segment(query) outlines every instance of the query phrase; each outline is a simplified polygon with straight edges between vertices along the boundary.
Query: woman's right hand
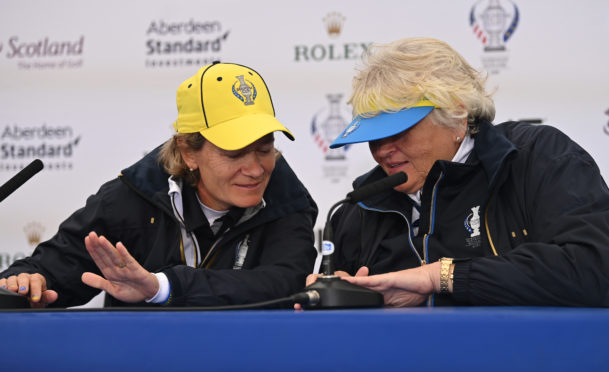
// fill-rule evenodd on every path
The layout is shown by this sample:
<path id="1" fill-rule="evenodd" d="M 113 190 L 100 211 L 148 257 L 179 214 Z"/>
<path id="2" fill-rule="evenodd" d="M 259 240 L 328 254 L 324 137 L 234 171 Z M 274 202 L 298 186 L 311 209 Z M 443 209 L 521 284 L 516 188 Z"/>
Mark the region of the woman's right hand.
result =
<path id="1" fill-rule="evenodd" d="M 103 276 L 90 272 L 86 272 L 82 274 L 81 279 L 84 284 L 107 292 L 108 294 L 121 301 L 133 303 L 143 301 L 147 299 L 153 298 L 159 289 L 159 282 L 155 275 L 149 272 L 138 263 L 131 255 L 123 244 L 119 241 L 115 246 L 103 236 L 98 236 L 95 232 L 91 232 L 85 239 L 85 247 L 100 270 Z"/>
<path id="2" fill-rule="evenodd" d="M 0 279 L 0 287 L 19 294 L 20 295 L 29 297 L 30 306 L 34 308 L 39 308 L 44 307 L 56 301 L 58 297 L 57 291 L 47 289 L 47 286 L 45 277 L 38 273 L 30 274 L 26 273 L 22 273 L 16 276 L 15 275 Z"/>
<path id="3" fill-rule="evenodd" d="M 307 287 L 312 284 L 316 282 L 317 278 L 324 274 L 309 274 L 306 279 L 306 285 Z M 365 265 L 356 271 L 355 277 L 365 276 L 369 276 L 369 270 Z M 333 274 L 341 278 L 348 277 L 352 277 L 349 273 L 342 271 L 335 271 Z M 295 304 L 294 307 L 295 310 L 302 310 L 301 304 Z"/>

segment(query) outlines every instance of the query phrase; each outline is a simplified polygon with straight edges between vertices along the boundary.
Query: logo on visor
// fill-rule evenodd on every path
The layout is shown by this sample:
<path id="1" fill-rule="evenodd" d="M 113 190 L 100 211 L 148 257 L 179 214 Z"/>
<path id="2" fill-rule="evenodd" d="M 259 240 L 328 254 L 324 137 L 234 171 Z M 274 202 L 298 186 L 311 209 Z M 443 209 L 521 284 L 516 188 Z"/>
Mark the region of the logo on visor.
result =
<path id="1" fill-rule="evenodd" d="M 257 96 L 257 91 L 253 83 L 246 81 L 243 75 L 235 76 L 238 80 L 233 84 L 232 89 L 233 94 L 246 105 L 253 105 L 255 100 Z"/>
<path id="2" fill-rule="evenodd" d="M 360 119 L 359 119 L 353 123 L 346 129 L 341 137 L 344 138 L 345 138 L 359 128 L 360 124 Z"/>

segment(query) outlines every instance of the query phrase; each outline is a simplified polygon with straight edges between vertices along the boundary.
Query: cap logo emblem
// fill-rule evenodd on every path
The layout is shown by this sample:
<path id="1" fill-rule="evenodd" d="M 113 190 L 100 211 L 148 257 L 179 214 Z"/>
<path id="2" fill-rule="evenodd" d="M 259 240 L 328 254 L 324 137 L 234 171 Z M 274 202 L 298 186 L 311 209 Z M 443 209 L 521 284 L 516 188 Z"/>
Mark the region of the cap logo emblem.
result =
<path id="1" fill-rule="evenodd" d="M 235 77 L 239 80 L 233 84 L 232 89 L 233 94 L 246 105 L 253 105 L 255 100 L 257 96 L 257 91 L 253 83 L 244 79 L 244 75 L 240 75 Z"/>
<path id="2" fill-rule="evenodd" d="M 358 128 L 360 124 L 360 119 L 359 119 L 356 121 L 348 127 L 345 131 L 342 136 L 342 138 L 344 138 L 348 136 Z"/>

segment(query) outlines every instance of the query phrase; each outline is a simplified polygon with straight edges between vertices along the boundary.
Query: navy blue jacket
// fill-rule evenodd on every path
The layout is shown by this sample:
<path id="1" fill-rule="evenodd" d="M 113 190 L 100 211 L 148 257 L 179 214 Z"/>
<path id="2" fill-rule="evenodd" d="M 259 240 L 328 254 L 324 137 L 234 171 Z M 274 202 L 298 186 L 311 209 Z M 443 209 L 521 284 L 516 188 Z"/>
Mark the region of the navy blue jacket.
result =
<path id="1" fill-rule="evenodd" d="M 91 230 L 103 235 L 113 243 L 122 242 L 137 261 L 148 271 L 165 273 L 171 282 L 173 306 L 200 306 L 242 304 L 270 300 L 291 295 L 304 287 L 306 275 L 312 272 L 316 254 L 313 231 L 318 209 L 306 189 L 298 179 L 282 156 L 278 160 L 264 195 L 266 206 L 252 218 L 229 229 L 216 241 L 211 259 L 196 268 L 185 265 L 181 248 L 180 224 L 173 212 L 168 193 L 168 175 L 157 162 L 158 148 L 124 171 L 119 177 L 104 184 L 96 194 L 89 197 L 85 206 L 77 211 L 61 224 L 56 235 L 36 248 L 31 257 L 17 261 L 0 275 L 5 277 L 23 272 L 38 272 L 46 277 L 49 288 L 58 291 L 59 297 L 54 306 L 72 306 L 86 303 L 100 291 L 82 284 L 80 277 L 86 271 L 100 273 L 84 247 L 84 238 Z M 237 246 L 245 240 L 250 245 L 241 270 L 233 270 Z M 115 299 L 111 299 L 111 305 L 124 305 Z"/>
<path id="2" fill-rule="evenodd" d="M 364 264 L 375 274 L 411 268 L 436 261 L 443 256 L 457 258 L 454 274 L 454 292 L 450 295 L 434 295 L 429 302 L 438 305 L 546 305 L 569 306 L 609 306 L 609 191 L 594 160 L 579 146 L 558 130 L 553 127 L 510 122 L 495 126 L 488 122 L 480 122 L 480 133 L 475 134 L 475 146 L 465 164 L 437 161 L 429 173 L 423 189 L 418 234 L 412 232 L 412 202 L 406 195 L 393 190 L 373 196 L 356 205 L 345 205 L 333 215 L 336 269 L 353 273 Z M 353 182 L 356 188 L 386 176 L 378 166 Z"/>

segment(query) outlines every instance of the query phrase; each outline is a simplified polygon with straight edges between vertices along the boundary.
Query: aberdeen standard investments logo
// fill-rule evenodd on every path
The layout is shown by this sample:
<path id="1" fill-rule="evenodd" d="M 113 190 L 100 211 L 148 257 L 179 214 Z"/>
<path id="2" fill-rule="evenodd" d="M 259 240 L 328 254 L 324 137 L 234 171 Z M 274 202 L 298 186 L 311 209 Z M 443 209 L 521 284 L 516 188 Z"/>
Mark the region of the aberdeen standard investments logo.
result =
<path id="1" fill-rule="evenodd" d="M 72 160 L 80 140 L 80 136 L 75 134 L 74 129 L 69 126 L 53 126 L 45 124 L 32 126 L 26 125 L 13 124 L 0 126 L 0 172 L 6 171 L 10 172 L 21 169 L 35 159 L 40 158 L 45 164 L 45 169 L 52 170 L 71 170 L 73 166 Z"/>
<path id="2" fill-rule="evenodd" d="M 360 59 L 362 55 L 371 44 L 370 42 L 332 42 L 328 43 L 300 44 L 294 46 L 294 62 L 313 62 L 336 61 L 352 61 Z M 343 34 L 346 18 L 338 12 L 331 12 L 322 18 L 323 28 L 330 39 L 336 40 Z"/>
<path id="3" fill-rule="evenodd" d="M 28 39 L 14 35 L 9 37 L 5 43 L 0 43 L 0 54 L 8 60 L 16 62 L 18 68 L 22 70 L 63 69 L 71 69 L 83 67 L 83 55 L 84 51 L 85 37 L 81 35 L 72 39 L 57 39 L 50 36 L 45 36 L 38 39 Z"/>
<path id="4" fill-rule="evenodd" d="M 161 20 L 152 20 L 146 30 L 145 51 L 146 58 L 145 63 L 146 67 L 154 68 L 192 66 L 203 66 L 218 60 L 222 60 L 221 53 L 228 39 L 229 31 L 224 30 L 220 21 L 197 21 L 193 19 L 186 21 L 167 21 Z"/>
<path id="5" fill-rule="evenodd" d="M 485 69 L 491 73 L 495 74 L 506 68 L 508 59 L 506 45 L 513 35 L 520 21 L 520 16 L 518 8 L 511 0 L 480 0 L 472 6 L 470 11 L 469 22 L 475 36 L 483 46 L 484 53 L 482 60 Z"/>

